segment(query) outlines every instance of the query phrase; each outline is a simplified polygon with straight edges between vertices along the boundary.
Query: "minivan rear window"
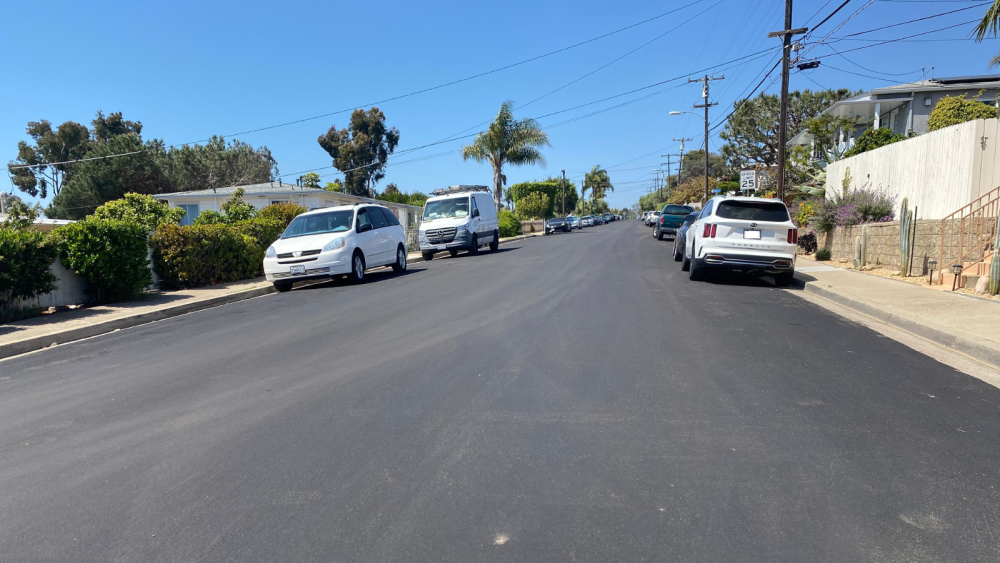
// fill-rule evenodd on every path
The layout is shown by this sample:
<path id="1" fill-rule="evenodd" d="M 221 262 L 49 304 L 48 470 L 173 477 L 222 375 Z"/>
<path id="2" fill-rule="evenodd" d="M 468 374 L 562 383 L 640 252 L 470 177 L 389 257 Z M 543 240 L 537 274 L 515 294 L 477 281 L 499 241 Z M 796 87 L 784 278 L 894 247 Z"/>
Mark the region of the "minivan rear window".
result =
<path id="1" fill-rule="evenodd" d="M 786 207 L 782 203 L 774 202 L 763 202 L 731 200 L 720 202 L 715 216 L 726 219 L 772 222 L 786 222 L 790 220 Z"/>

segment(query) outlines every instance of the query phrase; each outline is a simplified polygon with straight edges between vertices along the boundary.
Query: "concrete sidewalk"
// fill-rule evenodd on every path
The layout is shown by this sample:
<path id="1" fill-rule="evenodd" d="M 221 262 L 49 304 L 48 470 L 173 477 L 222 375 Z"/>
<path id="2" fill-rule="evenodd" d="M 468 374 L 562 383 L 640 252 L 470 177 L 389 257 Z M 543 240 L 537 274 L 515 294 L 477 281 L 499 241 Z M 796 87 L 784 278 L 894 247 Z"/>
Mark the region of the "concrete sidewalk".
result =
<path id="1" fill-rule="evenodd" d="M 43 316 L 0 326 L 0 359 L 17 355 L 64 343 L 221 305 L 265 295 L 275 292 L 273 285 L 262 278 L 213 286 L 149 294 L 147 298 L 136 302 L 98 306 Z M 540 235 L 535 233 L 500 240 L 500 245 Z M 425 261 L 420 253 L 408 253 L 408 262 L 417 263 Z M 448 254 L 444 251 L 435 254 Z"/>
<path id="2" fill-rule="evenodd" d="M 913 284 L 858 272 L 831 267 L 799 256 L 795 277 L 803 284 L 806 291 L 971 357 L 981 362 L 1000 368 L 1000 303 L 963 294 L 932 290 Z"/>

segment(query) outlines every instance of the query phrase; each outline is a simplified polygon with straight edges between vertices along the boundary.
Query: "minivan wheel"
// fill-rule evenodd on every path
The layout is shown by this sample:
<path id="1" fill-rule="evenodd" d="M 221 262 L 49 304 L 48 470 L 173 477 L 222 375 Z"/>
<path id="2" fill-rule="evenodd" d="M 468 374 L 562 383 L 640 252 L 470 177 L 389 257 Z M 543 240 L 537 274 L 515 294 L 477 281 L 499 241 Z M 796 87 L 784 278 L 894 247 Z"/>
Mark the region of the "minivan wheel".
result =
<path id="1" fill-rule="evenodd" d="M 496 252 L 499 247 L 499 233 L 495 230 L 493 234 L 493 240 L 490 242 L 489 247 L 491 251 Z M 569 231 L 572 232 L 572 227 Z"/>
<path id="2" fill-rule="evenodd" d="M 273 282 L 275 289 L 279 292 L 287 292 L 291 290 L 294 282 L 290 282 L 284 281 L 286 282 Z"/>
<path id="3" fill-rule="evenodd" d="M 365 264 L 363 256 L 359 253 L 355 253 L 352 259 L 352 268 L 351 281 L 355 283 L 360 283 L 364 281 L 365 277 Z"/>
<path id="4" fill-rule="evenodd" d="M 472 239 L 471 246 L 469 250 L 469 255 L 477 255 L 479 251 L 479 245 L 478 238 L 476 234 L 474 234 Z"/>
<path id="5" fill-rule="evenodd" d="M 392 269 L 397 273 L 405 271 L 407 266 L 406 257 L 406 252 L 401 244 L 397 249 L 397 253 L 396 262 L 392 265 Z"/>

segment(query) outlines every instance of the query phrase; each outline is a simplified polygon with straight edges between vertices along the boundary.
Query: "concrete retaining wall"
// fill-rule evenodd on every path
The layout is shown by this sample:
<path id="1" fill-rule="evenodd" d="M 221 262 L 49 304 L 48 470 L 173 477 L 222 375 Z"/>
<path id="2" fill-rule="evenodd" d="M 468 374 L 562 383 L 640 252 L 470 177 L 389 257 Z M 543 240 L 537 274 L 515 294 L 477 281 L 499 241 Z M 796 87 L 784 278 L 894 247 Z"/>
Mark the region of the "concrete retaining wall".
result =
<path id="1" fill-rule="evenodd" d="M 908 198 L 910 207 L 919 207 L 919 219 L 941 219 L 981 196 L 1000 184 L 1000 153 L 997 149 L 1000 138 L 1000 119 L 986 119 L 967 122 L 925 134 L 832 163 L 827 168 L 827 194 L 840 193 L 845 175 L 849 169 L 852 187 L 857 188 L 866 184 L 896 196 L 896 215 L 904 197 Z"/>

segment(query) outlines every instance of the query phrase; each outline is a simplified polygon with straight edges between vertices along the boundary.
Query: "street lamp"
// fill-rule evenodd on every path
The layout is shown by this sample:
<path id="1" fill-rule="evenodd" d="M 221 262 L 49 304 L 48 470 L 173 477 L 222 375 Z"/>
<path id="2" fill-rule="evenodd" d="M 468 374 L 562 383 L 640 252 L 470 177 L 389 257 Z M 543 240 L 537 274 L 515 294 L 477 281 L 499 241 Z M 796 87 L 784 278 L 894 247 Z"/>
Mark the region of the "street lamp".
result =
<path id="1" fill-rule="evenodd" d="M 708 118 L 708 110 L 706 106 L 704 118 L 705 122 L 705 147 L 704 151 L 705 165 L 704 169 L 705 171 L 705 198 L 707 199 L 709 195 L 709 169 L 708 146 L 709 123 Z M 670 111 L 668 115 L 673 116 L 685 114 L 699 115 L 689 111 Z M 708 99 L 704 100 L 708 104 Z"/>

